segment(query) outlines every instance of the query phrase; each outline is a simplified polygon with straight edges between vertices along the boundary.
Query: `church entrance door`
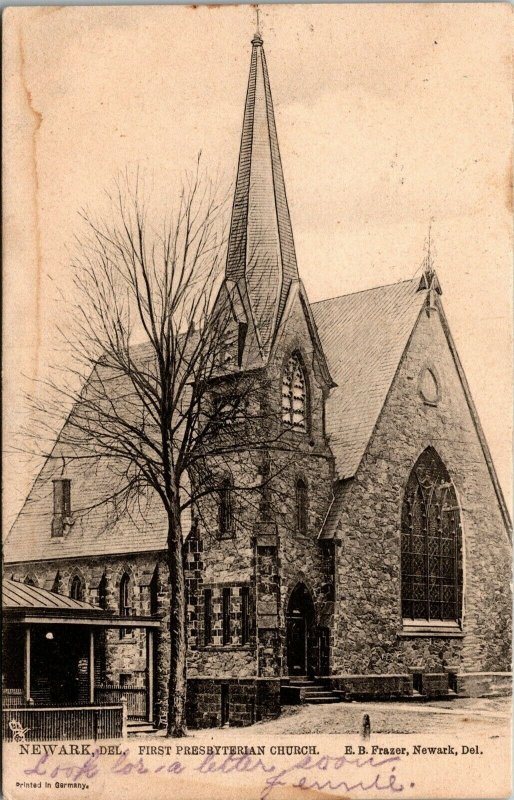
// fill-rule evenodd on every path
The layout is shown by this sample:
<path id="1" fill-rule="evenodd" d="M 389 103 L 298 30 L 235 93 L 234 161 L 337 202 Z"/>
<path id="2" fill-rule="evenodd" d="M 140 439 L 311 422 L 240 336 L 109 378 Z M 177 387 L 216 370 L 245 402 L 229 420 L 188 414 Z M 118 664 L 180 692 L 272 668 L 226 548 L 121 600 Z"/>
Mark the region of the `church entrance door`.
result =
<path id="1" fill-rule="evenodd" d="M 287 666 L 289 675 L 305 675 L 312 671 L 310 667 L 310 645 L 312 638 L 315 614 L 313 601 L 310 593 L 304 584 L 300 583 L 294 589 L 289 600 L 286 617 L 287 633 Z"/>

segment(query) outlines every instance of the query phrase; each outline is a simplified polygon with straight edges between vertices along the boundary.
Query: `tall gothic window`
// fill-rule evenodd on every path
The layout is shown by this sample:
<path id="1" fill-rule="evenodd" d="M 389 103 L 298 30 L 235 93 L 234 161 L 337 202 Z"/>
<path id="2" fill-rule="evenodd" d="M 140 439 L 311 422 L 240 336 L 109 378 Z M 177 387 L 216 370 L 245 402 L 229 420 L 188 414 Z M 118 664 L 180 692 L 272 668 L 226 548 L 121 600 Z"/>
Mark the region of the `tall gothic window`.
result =
<path id="1" fill-rule="evenodd" d="M 462 571 L 462 552 L 460 518 L 455 491 L 446 467 L 434 449 L 429 447 L 421 455 L 412 470 L 405 491 L 402 512 L 402 615 L 404 620 L 443 621 L 459 621 L 461 613 Z"/>
<path id="2" fill-rule="evenodd" d="M 282 421 L 287 425 L 297 430 L 304 431 L 307 429 L 307 388 L 304 370 L 300 359 L 297 354 L 293 354 L 286 364 L 282 378 Z"/>
<path id="3" fill-rule="evenodd" d="M 296 524 L 297 532 L 302 535 L 307 535 L 307 530 L 308 494 L 307 485 L 303 479 L 298 479 L 296 483 Z"/>
<path id="4" fill-rule="evenodd" d="M 219 490 L 218 521 L 219 527 L 219 533 L 220 537 L 227 537 L 232 535 L 233 531 L 233 518 L 232 495 L 232 485 L 231 481 L 228 477 L 222 483 Z"/>

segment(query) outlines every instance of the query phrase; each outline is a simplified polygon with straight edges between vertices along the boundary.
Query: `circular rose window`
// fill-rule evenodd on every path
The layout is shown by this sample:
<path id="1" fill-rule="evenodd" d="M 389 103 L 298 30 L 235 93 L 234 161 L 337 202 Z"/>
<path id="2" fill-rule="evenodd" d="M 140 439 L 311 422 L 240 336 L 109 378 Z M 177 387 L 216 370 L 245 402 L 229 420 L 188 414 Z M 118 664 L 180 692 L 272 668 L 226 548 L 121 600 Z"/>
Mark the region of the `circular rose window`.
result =
<path id="1" fill-rule="evenodd" d="M 440 398 L 440 391 L 437 379 L 433 371 L 430 368 L 426 367 L 420 372 L 419 385 L 419 389 L 422 397 L 427 403 L 436 404 Z"/>

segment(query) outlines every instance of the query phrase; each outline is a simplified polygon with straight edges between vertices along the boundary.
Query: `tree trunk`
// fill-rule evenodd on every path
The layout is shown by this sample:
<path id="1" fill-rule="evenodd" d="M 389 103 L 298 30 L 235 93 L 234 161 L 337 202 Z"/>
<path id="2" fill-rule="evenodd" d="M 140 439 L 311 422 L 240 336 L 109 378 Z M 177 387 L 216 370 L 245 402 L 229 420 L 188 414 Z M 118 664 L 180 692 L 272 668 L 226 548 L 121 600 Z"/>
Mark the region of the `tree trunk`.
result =
<path id="1" fill-rule="evenodd" d="M 186 609 L 185 582 L 183 565 L 181 517 L 177 499 L 168 515 L 168 561 L 170 580 L 170 643 L 171 649 L 170 664 L 167 735 L 171 737 L 181 737 L 187 735 L 186 722 Z"/>

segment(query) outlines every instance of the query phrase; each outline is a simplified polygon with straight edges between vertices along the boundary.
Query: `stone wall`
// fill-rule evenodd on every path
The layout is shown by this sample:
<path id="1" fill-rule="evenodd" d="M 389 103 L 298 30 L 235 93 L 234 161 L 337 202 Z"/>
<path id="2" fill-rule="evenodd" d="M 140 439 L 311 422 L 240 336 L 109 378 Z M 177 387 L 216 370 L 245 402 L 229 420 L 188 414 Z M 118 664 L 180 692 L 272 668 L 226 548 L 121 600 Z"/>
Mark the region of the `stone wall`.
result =
<path id="1" fill-rule="evenodd" d="M 334 464 L 324 430 L 324 407 L 328 386 L 307 326 L 303 309 L 297 301 L 279 337 L 277 347 L 266 369 L 260 370 L 236 391 L 244 393 L 246 418 L 234 420 L 218 434 L 224 447 L 235 451 L 209 460 L 209 473 L 221 480 L 228 476 L 232 483 L 233 525 L 229 534 L 220 530 L 217 493 L 206 494 L 197 509 L 197 527 L 188 545 L 186 579 L 190 587 L 189 618 L 189 675 L 229 675 L 240 678 L 256 675 L 272 677 L 286 673 L 286 614 L 288 599 L 299 581 L 305 584 L 312 596 L 315 609 L 314 640 L 320 623 L 328 624 L 327 610 L 333 599 L 333 562 L 331 549 L 317 539 L 332 499 Z M 282 372 L 292 353 L 298 354 L 304 368 L 306 383 L 307 426 L 305 431 L 289 429 L 282 424 Z M 249 641 L 242 647 L 240 632 L 240 592 L 244 586 L 250 590 L 253 625 Z M 231 589 L 232 637 L 230 642 L 222 643 L 221 596 L 225 588 Z M 306 531 L 298 530 L 296 492 L 299 479 L 307 486 Z M 204 597 L 206 589 L 211 592 L 213 615 L 212 641 L 206 645 L 204 631 Z M 213 407 L 219 406 L 222 396 L 233 397 L 238 385 L 232 376 L 217 383 Z M 244 441 L 250 442 L 248 448 L 240 448 Z"/>
<path id="2" fill-rule="evenodd" d="M 233 679 L 229 681 L 219 678 L 188 678 L 187 707 L 187 724 L 192 728 L 218 727 L 224 724 L 236 727 L 247 726 L 259 721 L 276 717 L 280 714 L 280 681 L 276 679 Z"/>
<path id="3" fill-rule="evenodd" d="M 439 673 L 452 666 L 467 671 L 509 670 L 510 663 L 511 600 L 509 590 L 511 551 L 507 532 L 472 418 L 445 336 L 438 312 L 423 310 L 391 389 L 370 444 L 355 476 L 347 485 L 338 527 L 342 543 L 337 555 L 336 604 L 332 672 L 369 673 L 410 672 L 415 666 L 422 666 L 425 671 Z M 464 582 L 463 630 L 449 637 L 441 633 L 416 635 L 404 629 L 401 616 L 400 528 L 403 493 L 411 470 L 421 452 L 429 446 L 434 447 L 448 469 L 455 487 L 460 507 L 463 540 Z M 437 403 L 426 404 L 419 390 L 419 376 L 426 366 L 432 367 L 439 383 L 440 397 Z"/>

